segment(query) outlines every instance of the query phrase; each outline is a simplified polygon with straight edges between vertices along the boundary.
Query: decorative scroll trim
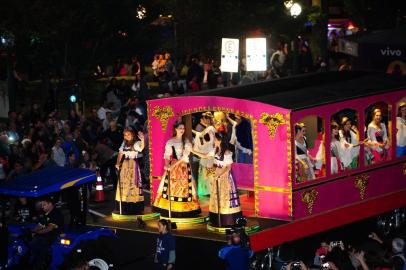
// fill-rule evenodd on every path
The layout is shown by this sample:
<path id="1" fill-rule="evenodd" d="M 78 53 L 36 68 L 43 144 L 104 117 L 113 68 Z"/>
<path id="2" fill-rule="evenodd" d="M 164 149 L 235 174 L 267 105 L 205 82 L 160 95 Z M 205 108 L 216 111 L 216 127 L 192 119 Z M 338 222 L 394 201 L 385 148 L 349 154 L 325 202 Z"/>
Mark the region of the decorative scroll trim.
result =
<path id="1" fill-rule="evenodd" d="M 312 215 L 313 209 L 314 204 L 316 199 L 317 199 L 318 193 L 319 192 L 315 189 L 311 189 L 311 190 L 306 191 L 302 193 L 302 202 L 306 203 L 309 216 L 310 215 Z"/>
<path id="2" fill-rule="evenodd" d="M 163 132 L 167 131 L 166 130 L 169 118 L 173 117 L 174 115 L 172 107 L 168 106 L 163 107 L 157 106 L 155 107 L 154 107 L 152 115 L 153 116 L 159 119 Z"/>
<path id="3" fill-rule="evenodd" d="M 265 112 L 261 114 L 259 123 L 266 125 L 268 129 L 270 139 L 274 139 L 277 129 L 279 125 L 286 124 L 286 121 L 283 114 L 279 113 L 272 114 L 266 113 Z"/>
<path id="4" fill-rule="evenodd" d="M 369 175 L 365 174 L 363 174 L 356 177 L 354 182 L 354 186 L 359 189 L 360 195 L 360 199 L 364 201 L 366 189 L 369 181 Z"/>

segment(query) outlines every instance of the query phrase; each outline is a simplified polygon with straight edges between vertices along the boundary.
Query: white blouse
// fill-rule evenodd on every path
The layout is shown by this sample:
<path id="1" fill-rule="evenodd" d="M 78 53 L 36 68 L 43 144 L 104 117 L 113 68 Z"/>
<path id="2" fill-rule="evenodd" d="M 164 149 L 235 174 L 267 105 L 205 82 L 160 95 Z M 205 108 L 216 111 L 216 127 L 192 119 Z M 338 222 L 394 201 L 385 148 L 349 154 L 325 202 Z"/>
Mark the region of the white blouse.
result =
<path id="1" fill-rule="evenodd" d="M 138 153 L 142 151 L 143 150 L 142 146 L 141 141 L 137 141 L 133 146 L 134 147 L 129 147 L 125 145 L 125 142 L 123 142 L 119 149 L 119 153 L 123 155 L 125 158 L 134 159 L 138 157 Z"/>
<path id="2" fill-rule="evenodd" d="M 226 152 L 225 151 L 223 160 L 220 160 L 220 156 L 217 154 L 215 154 L 215 150 L 214 150 L 209 153 L 210 156 L 214 157 L 214 165 L 218 166 L 219 167 L 224 167 L 229 166 L 233 164 L 232 153 L 233 152 L 227 151 Z"/>
<path id="3" fill-rule="evenodd" d="M 368 126 L 367 133 L 369 140 L 373 142 L 377 142 L 376 136 L 375 133 L 379 131 L 378 130 L 371 122 Z M 380 129 L 383 140 L 384 141 L 388 141 L 388 138 L 385 124 L 383 123 L 380 124 L 381 128 L 382 129 Z M 380 147 L 376 146 L 372 146 L 371 148 L 379 152 L 381 152 L 383 151 Z M 385 145 L 385 149 L 387 149 L 389 148 L 389 144 L 388 143 Z"/>
<path id="4" fill-rule="evenodd" d="M 359 141 L 358 142 L 357 135 L 351 130 L 350 129 L 351 143 L 347 142 L 345 138 L 342 130 L 340 130 L 339 133 L 340 141 L 342 145 L 341 150 L 341 154 L 340 158 L 343 163 L 345 167 L 348 167 L 351 163 L 354 158 L 358 156 L 359 156 L 359 153 L 360 147 L 357 146 L 355 148 L 354 145 L 358 145 Z M 347 143 L 349 146 L 347 149 L 345 146 Z"/>
<path id="5" fill-rule="evenodd" d="M 406 120 L 401 117 L 397 117 L 396 122 L 397 133 L 396 138 L 397 142 L 397 146 L 402 147 L 406 146 Z"/>
<path id="6" fill-rule="evenodd" d="M 186 139 L 185 143 L 183 146 L 183 142 L 175 138 L 172 138 L 167 141 L 165 148 L 164 159 L 166 160 L 170 160 L 173 155 L 173 153 L 172 146 L 175 150 L 177 159 L 189 163 L 189 156 L 191 152 L 192 146 L 190 142 Z"/>

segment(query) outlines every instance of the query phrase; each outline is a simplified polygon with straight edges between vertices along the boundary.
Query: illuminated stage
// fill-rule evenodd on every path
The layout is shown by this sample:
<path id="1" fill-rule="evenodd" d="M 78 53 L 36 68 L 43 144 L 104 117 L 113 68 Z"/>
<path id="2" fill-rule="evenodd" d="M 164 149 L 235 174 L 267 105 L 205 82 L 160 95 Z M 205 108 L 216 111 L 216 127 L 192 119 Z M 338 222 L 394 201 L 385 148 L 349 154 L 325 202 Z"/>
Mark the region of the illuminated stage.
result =
<path id="1" fill-rule="evenodd" d="M 93 216 L 89 216 L 87 225 L 108 227 L 116 229 L 149 233 L 157 233 L 157 222 L 159 218 L 159 215 L 132 216 L 125 218 L 118 215 L 112 215 L 113 206 L 111 201 L 92 205 L 89 208 L 107 216 L 103 218 L 96 218 Z M 199 218 L 190 220 L 187 225 L 185 223 L 186 219 L 172 219 L 172 222 L 176 222 L 177 229 L 172 232 L 179 237 L 183 237 L 225 242 L 226 238 L 224 234 L 226 229 L 210 227 L 207 222 L 208 210 L 208 197 L 200 197 L 200 201 L 202 208 L 202 214 Z M 264 228 L 269 228 L 288 223 L 284 221 L 255 218 L 254 216 L 253 203 L 253 197 L 246 193 L 240 196 L 243 207 L 243 214 L 248 220 L 247 233 L 253 233 Z M 150 207 L 148 206 L 145 210 L 146 213 L 150 212 Z M 139 222 L 141 218 L 146 216 L 150 218 L 143 218 L 143 222 Z M 200 222 L 198 219 L 204 219 L 204 222 Z M 112 197 L 110 193 L 107 197 Z"/>

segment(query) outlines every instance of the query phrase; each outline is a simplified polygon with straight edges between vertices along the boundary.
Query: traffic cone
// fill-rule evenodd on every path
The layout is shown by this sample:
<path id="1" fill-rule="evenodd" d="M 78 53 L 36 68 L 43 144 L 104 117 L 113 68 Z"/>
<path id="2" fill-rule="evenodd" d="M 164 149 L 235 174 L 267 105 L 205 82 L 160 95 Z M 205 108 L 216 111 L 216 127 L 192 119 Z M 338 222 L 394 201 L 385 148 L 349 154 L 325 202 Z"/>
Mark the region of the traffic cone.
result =
<path id="1" fill-rule="evenodd" d="M 97 179 L 96 183 L 96 187 L 95 202 L 101 202 L 105 201 L 105 196 L 104 192 L 103 183 L 102 179 L 100 175 L 100 171 L 98 169 L 96 172 Z"/>

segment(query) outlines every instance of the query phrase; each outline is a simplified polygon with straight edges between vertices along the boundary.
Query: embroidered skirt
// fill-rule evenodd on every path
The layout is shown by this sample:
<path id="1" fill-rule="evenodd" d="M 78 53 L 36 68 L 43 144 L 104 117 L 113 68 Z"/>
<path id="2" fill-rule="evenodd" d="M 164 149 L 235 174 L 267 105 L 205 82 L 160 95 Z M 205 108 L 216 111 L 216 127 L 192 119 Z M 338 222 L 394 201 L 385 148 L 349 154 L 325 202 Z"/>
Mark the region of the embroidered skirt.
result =
<path id="1" fill-rule="evenodd" d="M 201 213 L 200 205 L 198 199 L 195 185 L 192 179 L 190 163 L 181 162 L 172 168 L 169 173 L 165 173 L 161 180 L 153 206 L 153 210 L 160 213 L 163 217 L 169 217 L 169 208 L 171 208 L 171 217 L 176 218 L 181 218 L 194 217 Z M 178 160 L 173 160 L 170 165 L 175 164 Z"/>
<path id="2" fill-rule="evenodd" d="M 125 159 L 120 170 L 119 181 L 117 185 L 115 200 L 115 213 L 119 213 L 120 207 L 120 200 L 121 202 L 122 215 L 134 215 L 142 213 L 144 206 L 144 200 L 140 170 L 138 162 L 136 159 Z"/>
<path id="3" fill-rule="evenodd" d="M 224 173 L 221 177 L 217 178 L 216 176 L 218 171 L 223 170 L 220 168 L 216 168 L 215 176 L 213 176 L 211 184 L 211 193 L 209 205 L 209 216 L 211 225 L 215 226 L 219 226 L 218 213 L 219 213 L 218 206 L 220 206 L 220 211 L 221 227 L 225 227 L 234 225 L 237 218 L 242 216 L 241 207 L 238 193 L 236 185 L 234 179 L 232 178 L 231 171 Z M 218 198 L 218 194 L 217 189 L 220 195 Z"/>

